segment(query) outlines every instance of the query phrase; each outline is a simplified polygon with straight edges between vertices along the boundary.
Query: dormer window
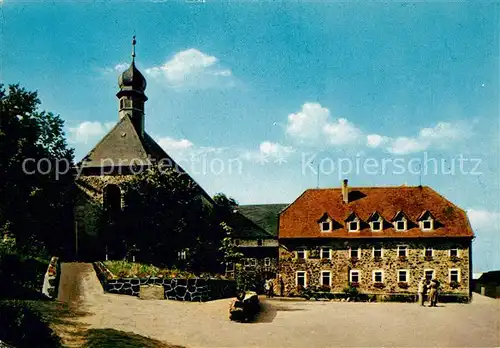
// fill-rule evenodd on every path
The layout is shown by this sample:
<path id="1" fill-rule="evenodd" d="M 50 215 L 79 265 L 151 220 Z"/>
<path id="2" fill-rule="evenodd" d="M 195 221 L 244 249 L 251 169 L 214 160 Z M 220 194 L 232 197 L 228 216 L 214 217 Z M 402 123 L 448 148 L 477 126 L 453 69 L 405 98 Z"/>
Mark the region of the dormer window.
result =
<path id="1" fill-rule="evenodd" d="M 434 216 L 429 212 L 431 211 L 425 210 L 420 216 L 417 220 L 418 220 L 421 230 L 426 231 L 430 231 L 434 229 Z"/>
<path id="2" fill-rule="evenodd" d="M 398 221 L 396 221 L 396 230 L 401 231 L 405 231 L 407 228 L 406 221 L 402 220 Z"/>
<path id="3" fill-rule="evenodd" d="M 353 221 L 349 222 L 349 232 L 355 232 L 359 231 L 359 221 Z"/>
<path id="4" fill-rule="evenodd" d="M 321 233 L 322 232 L 331 232 L 333 228 L 333 222 L 332 218 L 327 214 L 329 213 L 324 213 L 323 215 L 317 222 L 319 225 Z"/>
<path id="5" fill-rule="evenodd" d="M 359 232 L 361 220 L 359 218 L 355 213 L 351 213 L 347 219 L 345 220 L 349 232 Z"/>
<path id="6" fill-rule="evenodd" d="M 382 229 L 382 225 L 381 221 L 372 221 L 371 223 L 371 227 L 372 231 L 381 231 Z"/>
<path id="7" fill-rule="evenodd" d="M 382 217 L 378 212 L 375 212 L 371 214 L 371 215 L 367 220 L 370 225 L 372 231 L 375 232 L 379 232 L 383 230 L 383 225 L 384 221 Z"/>
<path id="8" fill-rule="evenodd" d="M 398 211 L 395 215 L 392 220 L 394 227 L 396 231 L 406 231 L 408 228 L 408 224 L 409 220 L 405 213 L 401 211 Z"/>
<path id="9" fill-rule="evenodd" d="M 327 221 L 328 222 L 322 222 L 321 225 L 321 231 L 324 232 L 330 232 L 331 230 L 331 224 L 332 226 L 331 222 Z"/>

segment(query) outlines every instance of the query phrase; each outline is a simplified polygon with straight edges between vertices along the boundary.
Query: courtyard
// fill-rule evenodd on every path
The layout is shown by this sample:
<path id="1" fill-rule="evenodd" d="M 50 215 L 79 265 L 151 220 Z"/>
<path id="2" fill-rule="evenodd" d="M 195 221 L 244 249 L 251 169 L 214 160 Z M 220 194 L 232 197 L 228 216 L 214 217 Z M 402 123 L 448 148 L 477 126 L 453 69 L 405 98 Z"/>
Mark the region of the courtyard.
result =
<path id="1" fill-rule="evenodd" d="M 89 332 L 98 336 L 102 345 L 90 345 L 96 347 L 117 345 L 132 347 L 135 341 L 139 347 L 309 347 L 331 347 L 335 346 L 354 347 L 408 346 L 415 347 L 500 347 L 499 329 L 500 321 L 500 301 L 475 294 L 472 304 L 441 304 L 438 308 L 421 307 L 416 304 L 400 303 L 362 303 L 309 301 L 282 299 L 262 300 L 263 311 L 254 323 L 236 323 L 228 320 L 229 298 L 205 303 L 191 303 L 162 300 L 142 300 L 129 296 L 104 293 L 90 264 L 72 263 L 63 265 L 58 306 L 61 317 L 53 322 L 55 327 L 68 346 L 80 347 L 90 336 Z M 113 340 L 106 345 L 106 339 Z"/>

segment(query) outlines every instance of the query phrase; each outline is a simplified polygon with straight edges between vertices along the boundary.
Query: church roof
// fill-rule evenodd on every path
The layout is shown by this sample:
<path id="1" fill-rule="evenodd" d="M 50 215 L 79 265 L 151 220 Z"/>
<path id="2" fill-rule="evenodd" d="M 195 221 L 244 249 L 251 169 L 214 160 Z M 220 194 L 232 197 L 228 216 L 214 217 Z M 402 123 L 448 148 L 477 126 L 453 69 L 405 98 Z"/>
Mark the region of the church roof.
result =
<path id="1" fill-rule="evenodd" d="M 150 148 L 155 146 L 145 146 L 146 142 L 150 143 L 155 141 L 145 134 L 143 141 L 135 128 L 129 116 L 124 116 L 101 140 L 77 165 L 78 167 L 89 168 L 99 168 L 113 166 L 128 166 L 134 163 L 146 165 L 151 165 L 152 153 Z M 145 140 L 149 138 L 150 141 Z"/>

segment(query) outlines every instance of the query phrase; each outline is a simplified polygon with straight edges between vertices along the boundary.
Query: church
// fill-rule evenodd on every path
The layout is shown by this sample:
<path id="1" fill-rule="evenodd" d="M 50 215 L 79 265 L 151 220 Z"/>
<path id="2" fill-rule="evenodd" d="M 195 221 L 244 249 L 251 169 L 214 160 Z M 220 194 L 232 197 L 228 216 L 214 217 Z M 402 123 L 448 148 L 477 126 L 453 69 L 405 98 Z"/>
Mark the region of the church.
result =
<path id="1" fill-rule="evenodd" d="M 132 60 L 130 66 L 118 77 L 118 122 L 94 147 L 81 161 L 76 164 L 74 223 L 75 259 L 101 260 L 109 258 L 120 258 L 124 256 L 117 250 L 116 245 L 119 241 L 104 238 L 103 225 L 112 235 L 117 233 L 120 228 L 120 221 L 124 221 L 125 213 L 124 209 L 127 205 L 124 199 L 123 185 L 136 176 L 154 167 L 170 168 L 194 186 L 201 205 L 210 206 L 214 204 L 211 198 L 158 144 L 145 130 L 145 104 L 148 99 L 145 93 L 147 85 L 145 78 L 135 65 L 135 49 L 136 41 L 134 36 L 132 44 Z M 135 231 L 139 235 L 145 231 Z M 130 256 L 135 259 L 135 255 Z"/>

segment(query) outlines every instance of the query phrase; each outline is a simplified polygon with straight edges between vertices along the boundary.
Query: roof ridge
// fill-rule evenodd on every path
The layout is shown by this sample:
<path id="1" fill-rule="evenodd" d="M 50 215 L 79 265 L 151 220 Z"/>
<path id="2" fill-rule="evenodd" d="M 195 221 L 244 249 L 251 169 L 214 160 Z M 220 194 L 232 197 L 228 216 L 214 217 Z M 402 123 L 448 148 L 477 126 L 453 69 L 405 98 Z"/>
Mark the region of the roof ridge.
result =
<path id="1" fill-rule="evenodd" d="M 392 185 L 388 186 L 348 186 L 349 189 L 394 189 L 423 188 L 430 188 L 429 186 L 425 185 L 414 185 L 416 186 L 401 185 L 399 186 Z M 340 190 L 343 188 L 341 187 L 330 187 L 326 188 L 309 188 L 305 190 L 307 191 L 336 190 Z"/>

